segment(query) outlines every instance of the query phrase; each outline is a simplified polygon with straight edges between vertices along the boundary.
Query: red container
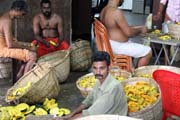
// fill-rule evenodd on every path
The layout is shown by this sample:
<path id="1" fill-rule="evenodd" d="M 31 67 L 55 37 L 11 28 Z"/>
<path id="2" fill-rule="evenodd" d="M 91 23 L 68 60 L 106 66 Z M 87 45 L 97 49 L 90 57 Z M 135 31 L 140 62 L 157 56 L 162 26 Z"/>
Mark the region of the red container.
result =
<path id="1" fill-rule="evenodd" d="M 153 76 L 154 80 L 159 84 L 161 90 L 162 98 L 162 103 L 164 114 L 162 119 L 165 120 L 171 115 L 173 115 L 180 116 L 180 74 L 175 73 L 170 71 L 164 70 L 156 70 L 155 72 L 154 70 Z"/>

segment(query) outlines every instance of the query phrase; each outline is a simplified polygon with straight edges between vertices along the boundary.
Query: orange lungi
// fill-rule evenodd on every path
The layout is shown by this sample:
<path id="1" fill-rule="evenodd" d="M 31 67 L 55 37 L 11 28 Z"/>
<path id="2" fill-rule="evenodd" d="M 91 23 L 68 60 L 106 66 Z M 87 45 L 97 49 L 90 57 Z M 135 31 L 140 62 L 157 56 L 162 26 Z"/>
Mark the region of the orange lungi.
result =
<path id="1" fill-rule="evenodd" d="M 5 38 L 1 36 L 0 37 L 0 51 L 1 49 L 0 53 L 0 57 L 7 57 L 16 59 L 26 62 L 29 60 L 30 52 L 28 50 L 19 48 L 8 48 L 6 42 Z"/>
<path id="2" fill-rule="evenodd" d="M 33 40 L 32 43 L 33 44 L 39 47 L 37 49 L 37 53 L 38 57 L 40 57 L 49 53 L 52 52 L 60 50 L 67 50 L 69 47 L 69 45 L 64 39 L 58 47 L 57 47 L 53 44 L 51 44 L 51 42 L 55 43 L 55 45 L 58 41 L 58 38 L 46 38 L 44 39 L 50 42 L 50 46 L 48 49 L 44 44 L 43 44 L 37 41 L 38 40 Z"/>

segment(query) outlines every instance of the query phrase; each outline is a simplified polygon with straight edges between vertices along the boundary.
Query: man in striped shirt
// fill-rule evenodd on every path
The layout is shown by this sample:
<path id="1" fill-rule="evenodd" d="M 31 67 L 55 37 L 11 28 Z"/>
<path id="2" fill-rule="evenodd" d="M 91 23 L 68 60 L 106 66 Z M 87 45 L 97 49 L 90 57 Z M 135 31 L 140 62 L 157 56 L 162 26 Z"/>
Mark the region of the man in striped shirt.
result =
<path id="1" fill-rule="evenodd" d="M 168 21 L 169 19 L 169 21 L 178 22 L 180 21 L 180 0 L 160 0 L 159 11 L 158 9 L 157 15 L 154 16 L 154 20 L 157 20 L 162 19 L 162 13 L 165 8 L 166 3 L 167 5 L 166 12 L 164 21 Z M 168 1 L 168 5 L 167 3 Z"/>

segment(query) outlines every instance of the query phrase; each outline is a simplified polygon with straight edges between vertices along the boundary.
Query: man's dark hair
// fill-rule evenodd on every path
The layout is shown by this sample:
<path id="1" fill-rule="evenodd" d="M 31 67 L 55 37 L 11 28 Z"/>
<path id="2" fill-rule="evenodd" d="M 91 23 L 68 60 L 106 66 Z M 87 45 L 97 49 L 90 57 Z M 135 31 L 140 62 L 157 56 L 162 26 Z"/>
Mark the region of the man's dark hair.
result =
<path id="1" fill-rule="evenodd" d="M 12 4 L 11 9 L 16 10 L 23 11 L 27 12 L 28 11 L 28 7 L 27 3 L 23 0 L 15 0 Z"/>
<path id="2" fill-rule="evenodd" d="M 97 0 L 97 4 L 95 8 L 95 13 L 100 13 L 103 8 L 107 5 L 108 1 L 109 0 Z"/>
<path id="3" fill-rule="evenodd" d="M 105 61 L 106 61 L 106 62 L 109 67 L 110 63 L 110 56 L 107 52 L 103 51 L 97 51 L 92 57 L 92 62 Z"/>
<path id="4" fill-rule="evenodd" d="M 42 4 L 46 3 L 50 4 L 51 7 L 51 1 L 49 0 L 41 0 L 40 4 L 42 8 Z"/>

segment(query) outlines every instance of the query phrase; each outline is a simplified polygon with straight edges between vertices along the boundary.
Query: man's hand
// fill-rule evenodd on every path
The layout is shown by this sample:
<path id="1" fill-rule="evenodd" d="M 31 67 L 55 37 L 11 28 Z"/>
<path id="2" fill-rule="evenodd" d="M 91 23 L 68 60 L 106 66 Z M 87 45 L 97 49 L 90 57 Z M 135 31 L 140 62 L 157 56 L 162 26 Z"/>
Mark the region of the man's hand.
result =
<path id="1" fill-rule="evenodd" d="M 60 43 L 58 43 L 60 42 L 56 43 L 55 47 L 57 47 L 55 48 L 59 47 Z"/>
<path id="2" fill-rule="evenodd" d="M 50 45 L 49 41 L 44 40 L 45 42 L 44 43 L 47 48 L 51 47 L 50 46 Z"/>
<path id="3" fill-rule="evenodd" d="M 56 117 L 52 120 L 68 120 L 73 117 L 74 114 L 72 113 L 66 116 L 60 117 Z"/>
<path id="4" fill-rule="evenodd" d="M 158 12 L 158 14 L 154 16 L 153 15 L 153 20 L 157 21 L 162 19 L 162 14 Z"/>
<path id="5" fill-rule="evenodd" d="M 63 40 L 58 39 L 58 40 L 55 46 L 56 48 L 60 46 L 62 41 Z"/>
<path id="6" fill-rule="evenodd" d="M 146 26 L 142 26 L 141 31 L 142 35 L 143 34 L 147 33 L 148 30 Z"/>
<path id="7" fill-rule="evenodd" d="M 31 51 L 36 52 L 37 51 L 37 47 L 35 46 L 31 46 L 30 49 Z"/>

